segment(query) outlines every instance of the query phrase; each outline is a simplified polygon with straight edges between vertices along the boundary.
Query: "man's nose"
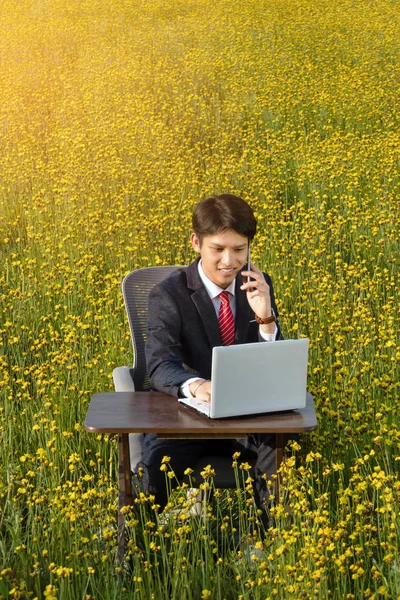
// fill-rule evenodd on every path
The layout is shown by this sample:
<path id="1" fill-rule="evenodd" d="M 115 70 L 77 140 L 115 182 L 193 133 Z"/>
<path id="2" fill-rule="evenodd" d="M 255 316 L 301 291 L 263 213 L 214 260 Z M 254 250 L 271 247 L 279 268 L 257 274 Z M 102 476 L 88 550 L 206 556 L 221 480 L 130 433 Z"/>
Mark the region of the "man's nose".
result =
<path id="1" fill-rule="evenodd" d="M 227 266 L 232 266 L 233 254 L 231 251 L 227 250 L 223 252 L 221 260 L 222 264 L 226 265 Z"/>

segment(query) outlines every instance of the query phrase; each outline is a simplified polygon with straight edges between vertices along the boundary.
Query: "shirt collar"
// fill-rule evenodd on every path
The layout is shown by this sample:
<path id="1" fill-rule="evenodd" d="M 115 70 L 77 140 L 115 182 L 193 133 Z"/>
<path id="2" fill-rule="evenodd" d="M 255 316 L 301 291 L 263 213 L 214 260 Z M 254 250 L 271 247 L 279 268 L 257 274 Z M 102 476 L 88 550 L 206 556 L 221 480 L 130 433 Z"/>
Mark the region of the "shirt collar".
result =
<path id="1" fill-rule="evenodd" d="M 200 260 L 198 264 L 198 269 L 199 275 L 207 291 L 210 298 L 213 299 L 219 296 L 220 292 L 226 291 L 235 296 L 235 283 L 236 277 L 225 290 L 217 285 L 213 282 L 206 276 L 202 267 L 202 261 Z"/>

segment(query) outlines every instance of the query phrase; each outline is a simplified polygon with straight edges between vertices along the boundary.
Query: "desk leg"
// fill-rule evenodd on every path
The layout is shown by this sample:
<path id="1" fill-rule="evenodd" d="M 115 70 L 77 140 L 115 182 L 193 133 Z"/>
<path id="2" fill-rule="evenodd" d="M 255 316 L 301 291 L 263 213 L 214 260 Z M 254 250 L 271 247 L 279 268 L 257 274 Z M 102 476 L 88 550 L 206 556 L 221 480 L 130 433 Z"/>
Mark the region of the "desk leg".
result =
<path id="1" fill-rule="evenodd" d="M 278 471 L 281 465 L 283 458 L 284 437 L 282 433 L 276 433 L 276 469 L 278 473 Z M 276 491 L 275 495 L 277 504 L 279 501 L 279 476 L 277 473 L 276 485 Z"/>
<path id="2" fill-rule="evenodd" d="M 129 434 L 125 433 L 119 435 L 118 453 L 119 469 L 119 495 L 118 518 L 118 557 L 121 564 L 122 565 L 124 561 L 125 547 L 125 526 L 124 517 L 121 511 L 122 507 L 128 505 L 132 505 L 132 489 L 131 472 L 129 446 Z"/>

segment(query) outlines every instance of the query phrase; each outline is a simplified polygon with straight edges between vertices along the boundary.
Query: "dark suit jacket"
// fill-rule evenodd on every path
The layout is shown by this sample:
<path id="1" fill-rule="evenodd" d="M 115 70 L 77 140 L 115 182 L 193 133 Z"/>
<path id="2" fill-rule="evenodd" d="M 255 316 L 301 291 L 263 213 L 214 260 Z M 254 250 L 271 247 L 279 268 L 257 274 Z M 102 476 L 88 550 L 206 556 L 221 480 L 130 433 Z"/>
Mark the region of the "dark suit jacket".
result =
<path id="1" fill-rule="evenodd" d="M 180 386 L 195 375 L 210 380 L 211 373 L 212 347 L 222 345 L 216 313 L 212 302 L 198 272 L 199 258 L 187 267 L 180 268 L 154 287 L 149 294 L 147 335 L 145 351 L 148 372 L 153 389 L 166 392 L 178 396 Z M 248 303 L 245 292 L 240 289 L 242 278 L 240 274 L 236 277 L 235 293 L 236 297 L 235 344 L 240 344 L 260 341 L 258 324 L 252 321 L 255 316 Z M 271 278 L 264 272 L 264 276 L 270 288 L 272 307 L 278 317 Z M 278 332 L 277 339 L 283 339 L 278 322 Z"/>

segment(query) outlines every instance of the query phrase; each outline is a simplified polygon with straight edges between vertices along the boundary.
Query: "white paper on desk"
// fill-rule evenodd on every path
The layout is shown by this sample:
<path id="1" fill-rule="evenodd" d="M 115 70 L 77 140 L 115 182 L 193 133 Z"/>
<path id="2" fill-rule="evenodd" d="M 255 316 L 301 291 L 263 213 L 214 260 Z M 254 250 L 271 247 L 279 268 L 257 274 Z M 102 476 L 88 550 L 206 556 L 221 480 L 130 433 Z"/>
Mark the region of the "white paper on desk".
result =
<path id="1" fill-rule="evenodd" d="M 201 401 L 195 398 L 178 398 L 178 401 L 189 406 L 193 408 L 199 412 L 209 417 L 210 411 L 210 404 L 207 402 Z"/>

